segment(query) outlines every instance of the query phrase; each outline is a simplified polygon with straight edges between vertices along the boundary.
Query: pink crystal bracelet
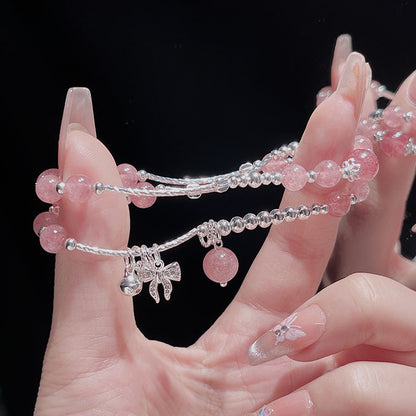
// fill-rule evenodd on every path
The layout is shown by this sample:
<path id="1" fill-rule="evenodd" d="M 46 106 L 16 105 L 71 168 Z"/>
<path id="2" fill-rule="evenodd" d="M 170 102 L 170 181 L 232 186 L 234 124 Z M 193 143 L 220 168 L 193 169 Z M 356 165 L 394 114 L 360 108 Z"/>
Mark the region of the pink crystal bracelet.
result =
<path id="1" fill-rule="evenodd" d="M 382 151 L 390 156 L 416 155 L 416 145 L 410 131 L 416 131 L 416 113 L 404 113 L 397 107 L 389 106 L 384 110 L 376 110 L 366 119 L 360 121 L 354 143 L 354 148 L 340 165 L 330 160 L 322 161 L 310 171 L 291 161 L 299 145 L 295 141 L 269 153 L 261 160 L 245 163 L 236 171 L 211 177 L 189 179 L 164 177 L 135 169 L 132 165 L 123 164 L 118 167 L 123 187 L 98 183 L 93 184 L 88 177 L 75 174 L 62 183 L 58 169 L 48 169 L 39 176 L 36 183 L 36 193 L 42 201 L 52 204 L 48 212 L 40 213 L 34 221 L 34 231 L 39 236 L 41 245 L 47 252 L 56 253 L 64 249 L 81 251 L 97 255 L 123 257 L 125 262 L 124 276 L 120 284 L 121 292 L 127 295 L 135 295 L 141 292 L 144 283 L 149 283 L 149 293 L 156 302 L 160 301 L 158 286 L 162 285 L 165 300 L 169 300 L 172 292 L 172 281 L 179 281 L 181 277 L 180 266 L 176 261 L 165 266 L 159 253 L 180 245 L 197 236 L 203 247 L 213 247 L 204 257 L 203 268 L 207 277 L 223 286 L 237 274 L 238 260 L 234 253 L 223 245 L 222 238 L 233 232 L 237 233 L 259 227 L 266 228 L 274 224 L 307 219 L 314 215 L 328 214 L 339 217 L 348 213 L 350 206 L 366 199 L 369 193 L 368 182 L 376 176 L 379 166 L 377 157 L 373 152 L 373 140 L 379 143 Z M 250 186 L 254 188 L 272 183 L 293 191 L 301 190 L 307 183 L 315 183 L 324 188 L 332 188 L 344 177 L 348 182 L 343 191 L 329 194 L 324 204 L 302 205 L 295 209 L 291 207 L 234 217 L 230 220 L 208 220 L 175 239 L 160 245 L 154 244 L 150 247 L 143 245 L 121 250 L 108 249 L 84 244 L 69 236 L 64 228 L 59 225 L 59 201 L 64 194 L 69 200 L 79 203 L 85 202 L 95 194 L 110 191 L 126 194 L 132 203 L 141 208 L 151 207 L 158 196 L 174 196 L 185 195 L 192 199 L 198 198 L 201 194 L 211 192 L 224 192 L 231 188 Z M 381 87 L 377 87 L 378 94 L 392 94 Z M 159 183 L 155 188 L 148 180 Z"/>

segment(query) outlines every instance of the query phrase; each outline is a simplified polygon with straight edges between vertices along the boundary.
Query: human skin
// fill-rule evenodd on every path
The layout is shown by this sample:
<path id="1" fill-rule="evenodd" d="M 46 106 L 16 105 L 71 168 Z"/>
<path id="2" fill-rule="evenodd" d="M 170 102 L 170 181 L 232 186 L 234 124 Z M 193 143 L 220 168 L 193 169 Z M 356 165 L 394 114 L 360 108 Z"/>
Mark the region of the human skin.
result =
<path id="1" fill-rule="evenodd" d="M 114 291 L 114 280 L 119 278 L 124 267 L 122 259 L 107 258 L 66 251 L 57 254 L 56 263 L 53 319 L 34 415 L 138 415 L 167 416 L 214 415 L 235 416 L 253 412 L 268 403 L 279 415 L 307 414 L 315 415 L 352 414 L 379 415 L 413 415 L 416 401 L 410 387 L 416 385 L 415 354 L 416 348 L 415 329 L 405 317 L 414 315 L 416 295 L 402 283 L 413 286 L 415 266 L 401 257 L 394 250 L 403 216 L 403 211 L 414 173 L 414 157 L 392 161 L 379 154 L 383 170 L 377 177 L 369 201 L 354 208 L 352 220 L 324 216 L 273 226 L 235 298 L 210 329 L 193 345 L 187 348 L 179 348 L 146 339 L 136 326 L 132 300 Z M 304 166 L 313 166 L 325 158 L 341 162 L 352 146 L 359 114 L 374 105 L 366 91 L 371 73 L 361 54 L 349 54 L 348 45 L 339 41 L 332 70 L 332 83 L 338 90 L 314 111 L 305 130 L 295 161 Z M 94 181 L 121 184 L 117 169 L 111 154 L 96 137 L 89 91 L 84 89 L 72 89 L 68 94 L 59 142 L 59 166 L 64 180 L 73 174 L 85 174 Z M 69 202 L 63 197 L 61 205 L 62 224 L 77 240 L 105 247 L 125 247 L 128 241 L 129 215 L 125 198 L 113 193 L 105 193 L 81 206 Z M 247 349 L 256 339 L 291 313 L 310 304 L 318 304 L 327 318 L 324 334 L 312 345 L 259 365 L 251 365 L 247 357 Z M 285 192 L 281 206 L 296 206 L 324 200 L 327 191 L 309 185 L 299 192 Z M 407 112 L 416 108 L 409 100 L 409 87 L 416 88 L 411 75 L 401 86 L 395 100 Z M 379 245 L 361 243 L 362 256 L 355 253 L 357 241 L 344 237 L 351 233 L 365 239 L 370 233 Z M 325 272 L 332 282 L 358 270 L 367 272 L 348 277 L 315 294 Z M 345 337 L 332 337 L 334 329 L 345 329 Z M 385 216 L 389 220 L 384 229 L 379 222 Z M 354 337 L 354 324 L 359 325 L 359 336 Z M 352 322 L 345 322 L 345 314 L 351 314 Z M 382 252 L 382 262 L 376 258 Z M 334 301 L 347 298 L 349 302 Z"/>

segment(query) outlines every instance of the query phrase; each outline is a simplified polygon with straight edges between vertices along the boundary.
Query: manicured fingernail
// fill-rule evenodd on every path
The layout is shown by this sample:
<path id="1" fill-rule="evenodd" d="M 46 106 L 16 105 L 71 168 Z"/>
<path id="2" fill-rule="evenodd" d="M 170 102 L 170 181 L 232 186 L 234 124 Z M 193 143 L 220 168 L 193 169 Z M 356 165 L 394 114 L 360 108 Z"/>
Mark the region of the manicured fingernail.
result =
<path id="1" fill-rule="evenodd" d="M 343 68 L 336 92 L 352 102 L 354 106 L 354 113 L 356 118 L 360 116 L 362 106 L 366 91 L 367 77 L 367 71 L 363 55 L 354 52 L 349 55 Z"/>
<path id="2" fill-rule="evenodd" d="M 264 334 L 251 345 L 247 353 L 250 365 L 256 365 L 286 355 L 300 351 L 317 341 L 321 336 L 325 328 L 326 318 L 324 312 L 317 304 L 313 304 L 289 316 Z"/>
<path id="3" fill-rule="evenodd" d="M 352 39 L 350 35 L 348 34 L 344 34 L 342 35 L 341 35 L 337 38 L 334 50 L 334 54 L 333 63 L 338 65 L 346 61 L 348 57 L 352 51 Z"/>
<path id="4" fill-rule="evenodd" d="M 416 106 L 416 73 L 415 73 L 412 78 L 409 84 L 407 91 L 407 96 L 410 102 L 413 106 Z"/>
<path id="5" fill-rule="evenodd" d="M 79 130 L 86 132 L 95 137 L 96 137 L 96 133 L 91 95 L 89 89 L 80 87 L 69 88 L 67 94 L 62 118 L 59 139 L 58 161 L 60 169 L 63 169 L 64 156 L 63 158 L 67 135 L 70 131 Z"/>

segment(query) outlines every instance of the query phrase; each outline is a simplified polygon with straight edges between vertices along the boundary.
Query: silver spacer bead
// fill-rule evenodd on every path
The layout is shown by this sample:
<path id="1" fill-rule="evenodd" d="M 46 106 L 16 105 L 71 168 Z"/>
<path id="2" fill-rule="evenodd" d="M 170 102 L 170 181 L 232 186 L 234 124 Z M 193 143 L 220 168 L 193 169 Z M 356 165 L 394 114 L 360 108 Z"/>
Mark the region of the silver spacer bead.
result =
<path id="1" fill-rule="evenodd" d="M 100 182 L 98 182 L 94 184 L 93 188 L 96 194 L 99 195 L 105 190 L 104 184 Z"/>
<path id="2" fill-rule="evenodd" d="M 208 234 L 208 228 L 206 224 L 204 223 L 199 225 L 198 224 L 197 231 L 197 235 L 200 237 L 206 237 Z"/>
<path id="3" fill-rule="evenodd" d="M 65 249 L 69 251 L 72 251 L 76 249 L 77 242 L 76 241 L 74 238 L 68 238 L 65 242 Z"/>
<path id="4" fill-rule="evenodd" d="M 357 196 L 355 194 L 351 194 L 350 197 L 351 201 L 351 205 L 353 205 L 357 204 L 358 200 Z"/>
<path id="5" fill-rule="evenodd" d="M 317 204 L 312 204 L 311 209 L 311 214 L 314 215 L 319 215 L 321 211 L 321 206 Z"/>
<path id="6" fill-rule="evenodd" d="M 323 214 L 328 214 L 329 210 L 329 208 L 327 204 L 322 204 L 320 207 L 320 213 Z"/>
<path id="7" fill-rule="evenodd" d="M 148 173 L 144 170 L 142 169 L 137 172 L 138 180 L 141 181 L 146 181 L 148 178 Z"/>
<path id="8" fill-rule="evenodd" d="M 60 182 L 56 184 L 56 192 L 61 195 L 63 195 L 64 194 L 65 184 L 64 182 Z"/>
<path id="9" fill-rule="evenodd" d="M 223 219 L 219 221 L 218 222 L 217 224 L 218 230 L 221 236 L 226 236 L 230 234 L 231 232 L 231 227 L 230 222 L 224 219 Z"/>
<path id="10" fill-rule="evenodd" d="M 403 115 L 403 119 L 407 122 L 409 122 L 413 116 L 413 112 L 411 111 L 407 112 L 406 111 Z"/>
<path id="11" fill-rule="evenodd" d="M 280 185 L 282 182 L 282 174 L 279 172 L 275 172 L 271 174 L 271 182 L 275 185 Z"/>
<path id="12" fill-rule="evenodd" d="M 298 217 L 300 220 L 304 220 L 308 219 L 311 215 L 311 210 L 305 205 L 300 205 L 297 209 L 298 213 Z"/>
<path id="13" fill-rule="evenodd" d="M 261 175 L 261 183 L 264 185 L 269 185 L 272 181 L 272 175 L 268 172 L 263 172 Z"/>
<path id="14" fill-rule="evenodd" d="M 249 230 L 253 230 L 257 227 L 258 223 L 258 220 L 256 215 L 252 213 L 248 213 L 243 217 L 244 225 L 245 223 L 245 228 Z"/>
<path id="15" fill-rule="evenodd" d="M 385 136 L 385 131 L 379 130 L 377 131 L 373 134 L 374 141 L 375 140 L 377 142 L 381 142 L 383 139 L 384 134 Z"/>
<path id="16" fill-rule="evenodd" d="M 262 228 L 266 228 L 270 226 L 272 222 L 272 218 L 269 212 L 267 211 L 261 211 L 261 212 L 257 214 L 258 225 Z"/>
<path id="17" fill-rule="evenodd" d="M 308 176 L 308 181 L 309 183 L 313 183 L 315 182 L 317 177 L 317 173 L 315 171 L 311 170 L 307 172 Z"/>
<path id="18" fill-rule="evenodd" d="M 291 222 L 295 220 L 298 214 L 296 210 L 291 207 L 287 207 L 283 210 L 284 216 L 284 218 L 286 222 Z"/>
<path id="19" fill-rule="evenodd" d="M 235 216 L 230 220 L 231 230 L 236 233 L 241 233 L 245 228 L 245 224 L 243 218 L 239 217 L 240 216 Z"/>
<path id="20" fill-rule="evenodd" d="M 271 219 L 273 224 L 279 224 L 283 222 L 285 217 L 283 213 L 278 209 L 273 209 L 270 213 Z"/>
<path id="21" fill-rule="evenodd" d="M 255 171 L 250 174 L 249 181 L 249 186 L 253 188 L 257 188 L 261 186 L 262 182 L 261 181 L 261 174 Z"/>

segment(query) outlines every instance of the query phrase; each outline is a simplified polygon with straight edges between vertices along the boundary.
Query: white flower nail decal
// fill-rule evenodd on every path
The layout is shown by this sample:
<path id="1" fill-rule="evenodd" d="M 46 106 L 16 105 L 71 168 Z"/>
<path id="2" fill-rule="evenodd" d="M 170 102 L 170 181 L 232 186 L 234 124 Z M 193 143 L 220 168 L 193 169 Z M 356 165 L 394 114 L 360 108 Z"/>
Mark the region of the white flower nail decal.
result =
<path id="1" fill-rule="evenodd" d="M 297 314 L 295 313 L 288 317 L 279 324 L 272 329 L 276 336 L 275 345 L 279 344 L 285 340 L 289 340 L 292 341 L 298 338 L 306 336 L 306 333 L 302 331 L 300 326 L 292 324 L 297 318 Z"/>

